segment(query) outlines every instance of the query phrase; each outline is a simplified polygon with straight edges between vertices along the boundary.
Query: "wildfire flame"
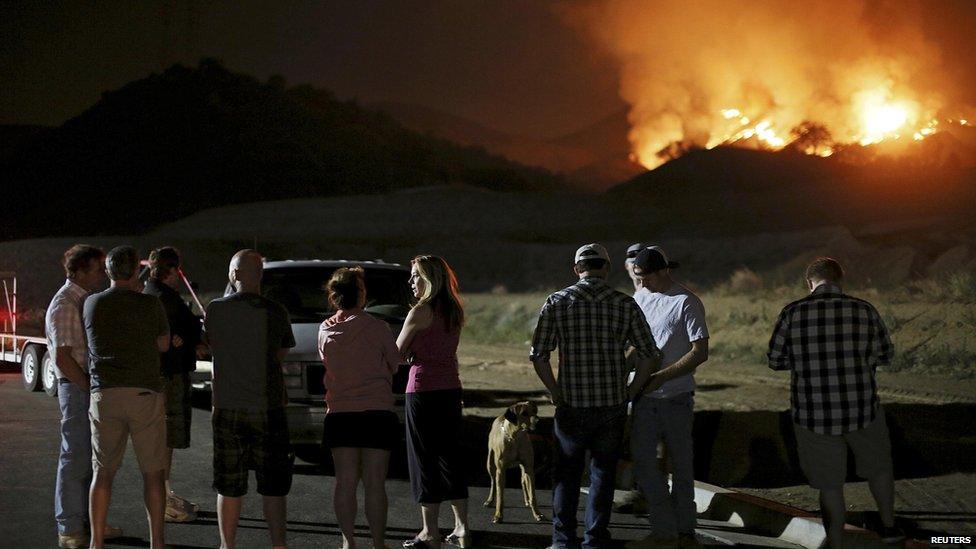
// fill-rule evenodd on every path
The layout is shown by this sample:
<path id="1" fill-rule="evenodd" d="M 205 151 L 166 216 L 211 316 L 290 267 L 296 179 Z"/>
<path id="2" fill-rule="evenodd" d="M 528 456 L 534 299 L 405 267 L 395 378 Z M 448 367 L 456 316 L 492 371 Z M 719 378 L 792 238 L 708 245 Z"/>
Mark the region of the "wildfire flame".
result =
<path id="1" fill-rule="evenodd" d="M 586 30 L 619 63 L 620 95 L 630 106 L 632 158 L 650 170 L 692 148 L 728 145 L 776 150 L 788 147 L 813 155 L 829 156 L 850 145 L 873 146 L 884 143 L 892 152 L 955 126 L 968 126 L 975 115 L 952 106 L 952 84 L 942 62 L 943 53 L 918 24 L 925 3 L 875 3 L 858 0 L 804 4 L 801 10 L 792 2 L 736 2 L 701 0 L 691 5 L 665 0 L 589 0 L 563 10 L 568 21 Z"/>

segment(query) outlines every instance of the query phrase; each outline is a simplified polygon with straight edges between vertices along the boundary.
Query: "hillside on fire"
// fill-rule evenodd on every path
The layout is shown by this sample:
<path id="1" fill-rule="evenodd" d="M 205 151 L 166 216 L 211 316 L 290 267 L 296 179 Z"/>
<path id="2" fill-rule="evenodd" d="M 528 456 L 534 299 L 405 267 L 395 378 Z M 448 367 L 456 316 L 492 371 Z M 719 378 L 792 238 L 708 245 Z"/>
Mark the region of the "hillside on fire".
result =
<path id="1" fill-rule="evenodd" d="M 524 166 L 475 148 L 407 130 L 389 116 L 359 107 L 354 101 L 338 101 L 330 92 L 308 86 L 286 87 L 282 79 L 272 77 L 267 83 L 226 69 L 214 60 L 204 60 L 194 69 L 178 65 L 105 94 L 98 103 L 56 129 L 11 128 L 0 143 L 0 173 L 6 191 L 18 200 L 4 201 L 0 240 L 58 234 L 69 228 L 74 233 L 107 234 L 140 231 L 209 207 L 271 199 L 376 193 L 418 186 L 459 185 L 498 190 L 552 190 L 562 186 L 562 180 L 543 169 Z"/>

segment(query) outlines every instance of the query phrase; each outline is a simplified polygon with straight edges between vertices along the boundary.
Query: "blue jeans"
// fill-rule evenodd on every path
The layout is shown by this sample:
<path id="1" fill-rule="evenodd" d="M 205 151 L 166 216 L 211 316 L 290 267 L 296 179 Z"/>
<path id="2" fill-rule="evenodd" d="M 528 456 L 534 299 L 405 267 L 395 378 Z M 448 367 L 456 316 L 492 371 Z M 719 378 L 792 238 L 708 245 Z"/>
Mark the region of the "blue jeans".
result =
<path id="1" fill-rule="evenodd" d="M 656 535 L 673 536 L 679 533 L 693 533 L 696 525 L 697 510 L 694 498 L 693 442 L 692 435 L 694 398 L 693 393 L 685 393 L 669 398 L 652 398 L 645 395 L 636 401 L 631 435 L 631 445 L 636 480 L 648 503 L 649 520 L 651 528 Z M 657 446 L 659 439 L 664 441 L 672 463 L 673 471 L 670 492 L 666 476 L 658 467 Z"/>
<path id="2" fill-rule="evenodd" d="M 616 467 L 620 454 L 626 418 L 626 404 L 605 407 L 583 408 L 557 407 L 554 432 L 556 440 L 554 470 L 553 513 L 553 546 L 560 549 L 567 548 L 575 549 L 578 545 L 576 530 L 581 478 L 584 466 L 585 452 L 590 450 L 590 485 L 585 517 L 585 530 L 582 548 L 601 548 L 610 546 L 611 537 L 608 526 L 611 515 Z"/>
<path id="3" fill-rule="evenodd" d="M 73 383 L 60 381 L 58 389 L 58 397 L 62 419 L 60 425 L 61 443 L 55 490 L 55 515 L 59 534 L 75 533 L 87 529 L 89 521 L 88 510 L 88 496 L 93 473 L 92 464 L 91 434 L 89 418 L 90 394 Z"/>

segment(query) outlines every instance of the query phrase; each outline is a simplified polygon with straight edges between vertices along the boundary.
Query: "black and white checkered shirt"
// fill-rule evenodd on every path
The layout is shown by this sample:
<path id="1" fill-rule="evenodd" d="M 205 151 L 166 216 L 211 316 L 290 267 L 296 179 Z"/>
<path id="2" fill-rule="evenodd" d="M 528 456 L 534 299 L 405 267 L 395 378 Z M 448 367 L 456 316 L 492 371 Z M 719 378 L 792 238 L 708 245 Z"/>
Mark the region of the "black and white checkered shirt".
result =
<path id="1" fill-rule="evenodd" d="M 837 286 L 822 284 L 807 297 L 787 305 L 781 312 L 769 344 L 769 367 L 775 370 L 791 370 L 791 400 L 794 423 L 820 434 L 837 435 L 864 428 L 874 421 L 878 406 L 875 376 L 876 367 L 891 363 L 893 349 L 887 330 L 876 309 L 868 302 L 845 295 Z"/>
<path id="2" fill-rule="evenodd" d="M 633 298 L 613 289 L 602 278 L 591 277 L 582 279 L 576 284 L 550 295 L 542 308 L 533 338 L 531 360 L 548 360 L 551 352 L 558 347 L 559 353 L 558 382 L 565 400 L 571 407 L 597 407 L 621 404 L 627 400 L 626 394 L 628 370 L 624 354 L 629 345 L 636 347 L 638 355 L 647 358 L 660 356 L 643 313 Z"/>

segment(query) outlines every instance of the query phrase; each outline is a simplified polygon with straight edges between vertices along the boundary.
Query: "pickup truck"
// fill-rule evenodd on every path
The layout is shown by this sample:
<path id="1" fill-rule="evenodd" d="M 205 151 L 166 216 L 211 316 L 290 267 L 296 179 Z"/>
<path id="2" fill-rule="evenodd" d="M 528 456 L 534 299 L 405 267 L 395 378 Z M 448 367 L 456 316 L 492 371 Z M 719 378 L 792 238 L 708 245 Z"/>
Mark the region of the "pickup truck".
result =
<path id="1" fill-rule="evenodd" d="M 395 337 L 399 333 L 410 307 L 412 295 L 409 283 L 409 267 L 379 261 L 312 260 L 286 260 L 265 262 L 261 293 L 285 306 L 289 313 L 297 345 L 289 351 L 282 366 L 289 403 L 286 409 L 291 439 L 297 455 L 305 461 L 318 462 L 328 458 L 321 453 L 325 404 L 324 367 L 319 357 L 317 335 L 321 323 L 336 312 L 329 306 L 324 287 L 335 270 L 342 267 L 361 267 L 365 271 L 367 294 L 366 312 L 389 323 Z M 395 410 L 402 422 L 404 397 L 408 367 L 402 364 L 394 378 Z M 195 389 L 206 389 L 210 383 L 213 365 L 208 359 L 197 362 L 197 369 L 191 376 Z"/>

